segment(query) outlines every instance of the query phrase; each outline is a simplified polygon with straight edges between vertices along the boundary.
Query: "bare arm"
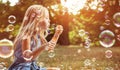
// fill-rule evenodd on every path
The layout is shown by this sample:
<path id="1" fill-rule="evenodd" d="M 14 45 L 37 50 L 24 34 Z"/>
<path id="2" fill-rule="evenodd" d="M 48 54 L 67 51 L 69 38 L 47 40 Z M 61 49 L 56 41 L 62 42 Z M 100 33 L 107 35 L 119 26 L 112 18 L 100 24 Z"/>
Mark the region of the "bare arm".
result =
<path id="1" fill-rule="evenodd" d="M 33 59 L 37 57 L 41 52 L 43 49 L 44 51 L 47 46 L 49 50 L 51 47 L 55 47 L 51 44 L 53 43 L 56 44 L 61 33 L 62 33 L 63 29 L 63 27 L 59 25 L 57 28 L 58 30 L 57 29 L 54 35 L 50 41 L 51 42 L 45 42 L 45 43 L 40 46 L 42 47 L 40 47 L 34 51 L 32 52 L 33 58 Z M 41 37 L 41 39 L 45 39 L 43 41 L 46 39 L 43 37 Z M 50 45 L 51 45 L 51 46 L 50 47 Z"/>
<path id="2" fill-rule="evenodd" d="M 63 31 L 57 30 L 54 35 L 52 39 L 51 38 L 50 42 L 46 42 L 48 41 L 44 40 L 44 44 L 40 45 L 42 46 L 36 49 L 32 52 L 30 52 L 28 57 L 29 57 L 33 56 L 32 60 L 34 60 L 44 49 L 45 51 L 46 46 L 48 46 L 50 49 L 50 47 L 54 47 L 55 46 L 51 46 L 49 47 L 51 41 L 52 42 L 55 44 L 56 44 L 59 37 L 62 32 Z M 23 52 L 24 50 L 30 50 L 30 40 L 28 39 L 24 41 L 23 45 L 24 47 L 26 46 L 26 48 L 27 49 L 23 48 Z M 45 39 L 44 37 L 40 39 Z M 24 44 L 26 44 L 25 46 Z M 29 45 L 28 46 L 28 44 L 29 44 Z"/>

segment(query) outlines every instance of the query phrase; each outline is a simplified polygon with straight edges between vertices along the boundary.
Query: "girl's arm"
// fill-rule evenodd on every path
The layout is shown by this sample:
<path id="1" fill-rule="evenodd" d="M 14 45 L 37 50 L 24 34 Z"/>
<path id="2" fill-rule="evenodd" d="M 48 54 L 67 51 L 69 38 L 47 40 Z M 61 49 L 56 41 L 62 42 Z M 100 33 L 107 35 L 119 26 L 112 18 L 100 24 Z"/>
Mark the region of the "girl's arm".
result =
<path id="1" fill-rule="evenodd" d="M 50 42 L 46 42 L 45 43 L 41 45 L 42 46 L 31 52 L 30 51 L 27 51 L 27 53 L 25 53 L 25 56 L 26 58 L 31 58 L 30 60 L 34 60 L 42 51 L 46 49 L 46 45 L 48 49 L 50 49 L 53 48 L 57 42 L 58 39 L 63 30 L 63 28 L 62 28 L 62 31 L 61 30 L 56 30 L 55 34 L 54 34 L 53 38 L 50 40 Z M 23 50 L 23 52 L 27 50 L 30 50 L 30 38 L 27 38 L 27 39 L 23 40 L 23 46 L 22 46 L 23 47 L 22 50 Z M 45 39 L 45 38 L 41 38 L 41 39 Z M 58 27 L 59 28 L 59 27 Z M 32 58 L 31 57 L 32 57 Z"/>
<path id="2" fill-rule="evenodd" d="M 60 35 L 56 33 L 55 33 L 51 40 L 50 41 L 45 43 L 41 45 L 42 46 L 38 48 L 32 52 L 33 58 L 34 60 L 41 52 L 41 51 L 46 49 L 47 47 L 48 50 L 54 47 L 57 42 L 58 39 Z M 43 39 L 45 38 L 40 38 Z M 55 42 L 53 42 L 54 40 Z M 55 41 L 55 40 L 56 40 L 57 41 Z"/>
<path id="3" fill-rule="evenodd" d="M 63 30 L 63 27 L 60 25 L 59 25 L 56 27 L 56 31 L 54 35 L 50 41 L 48 42 L 47 43 L 45 37 L 43 36 L 41 36 L 41 40 L 42 38 L 44 42 L 45 40 L 45 43 L 40 46 L 42 47 L 40 47 L 34 51 L 32 52 L 33 58 L 33 59 L 37 57 L 40 53 L 41 51 L 46 49 L 47 48 L 49 50 L 55 47 L 55 46 L 57 42 L 59 37 Z"/>

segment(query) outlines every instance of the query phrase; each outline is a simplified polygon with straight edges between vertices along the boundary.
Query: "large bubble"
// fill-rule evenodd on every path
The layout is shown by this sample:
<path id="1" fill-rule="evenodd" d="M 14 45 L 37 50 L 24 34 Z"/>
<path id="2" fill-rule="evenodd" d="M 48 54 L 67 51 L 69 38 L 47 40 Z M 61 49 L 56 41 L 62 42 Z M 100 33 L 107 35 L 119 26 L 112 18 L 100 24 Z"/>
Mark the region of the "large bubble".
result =
<path id="1" fill-rule="evenodd" d="M 101 41 L 99 41 L 102 46 L 108 48 L 108 47 L 112 47 L 114 45 L 115 41 L 114 35 L 115 36 L 113 32 L 109 30 L 105 30 L 101 32 L 99 36 L 100 40 Z"/>
<path id="2" fill-rule="evenodd" d="M 116 27 L 120 27 L 120 12 L 118 12 L 113 15 L 114 24 Z"/>
<path id="3" fill-rule="evenodd" d="M 11 41 L 7 39 L 4 39 L 0 40 L 0 57 L 3 58 L 8 58 L 13 55 L 13 45 L 12 41 Z"/>

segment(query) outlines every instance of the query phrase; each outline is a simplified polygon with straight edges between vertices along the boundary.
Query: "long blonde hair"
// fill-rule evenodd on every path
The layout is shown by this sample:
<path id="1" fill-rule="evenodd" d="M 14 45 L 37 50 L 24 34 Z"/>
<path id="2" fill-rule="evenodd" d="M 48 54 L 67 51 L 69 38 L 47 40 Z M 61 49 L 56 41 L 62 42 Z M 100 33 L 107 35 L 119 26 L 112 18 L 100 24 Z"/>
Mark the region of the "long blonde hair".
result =
<path id="1" fill-rule="evenodd" d="M 49 11 L 44 7 L 40 5 L 33 5 L 29 7 L 26 12 L 24 17 L 23 21 L 19 30 L 19 32 L 14 41 L 14 49 L 15 47 L 17 42 L 25 36 L 23 35 L 29 35 L 31 38 L 33 36 L 34 37 L 36 30 L 37 27 L 40 28 L 40 24 L 42 20 L 46 17 L 45 13 Z M 43 35 L 44 35 L 45 31 L 46 33 L 47 31 L 41 29 L 40 34 Z"/>

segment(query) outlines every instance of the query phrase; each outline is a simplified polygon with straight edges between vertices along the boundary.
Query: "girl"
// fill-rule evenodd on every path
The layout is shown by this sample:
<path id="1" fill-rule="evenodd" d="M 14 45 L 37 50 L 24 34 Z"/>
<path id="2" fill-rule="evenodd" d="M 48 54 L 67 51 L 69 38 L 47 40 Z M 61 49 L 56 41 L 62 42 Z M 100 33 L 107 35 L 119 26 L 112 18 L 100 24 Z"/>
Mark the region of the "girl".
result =
<path id="1" fill-rule="evenodd" d="M 47 8 L 44 7 L 40 5 L 33 5 L 29 7 L 26 12 L 22 23 L 20 28 L 19 32 L 14 41 L 14 50 L 15 48 L 14 53 L 15 59 L 13 63 L 9 68 L 8 70 L 47 70 L 43 68 L 41 68 L 38 66 L 37 66 L 35 62 L 37 57 L 41 52 L 42 51 L 46 49 L 47 50 L 53 50 L 55 46 L 60 34 L 62 33 L 63 29 L 64 28 L 60 25 L 56 26 L 56 30 L 54 35 L 52 39 L 48 42 L 47 42 L 45 38 L 47 35 L 47 31 L 50 24 L 49 16 L 49 12 L 48 12 Z"/>

